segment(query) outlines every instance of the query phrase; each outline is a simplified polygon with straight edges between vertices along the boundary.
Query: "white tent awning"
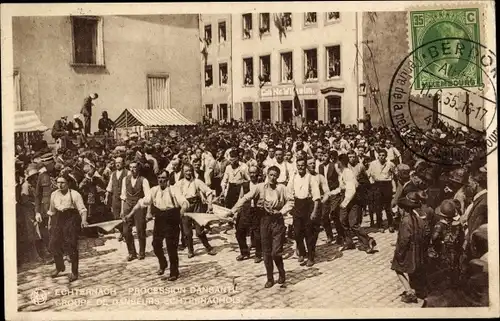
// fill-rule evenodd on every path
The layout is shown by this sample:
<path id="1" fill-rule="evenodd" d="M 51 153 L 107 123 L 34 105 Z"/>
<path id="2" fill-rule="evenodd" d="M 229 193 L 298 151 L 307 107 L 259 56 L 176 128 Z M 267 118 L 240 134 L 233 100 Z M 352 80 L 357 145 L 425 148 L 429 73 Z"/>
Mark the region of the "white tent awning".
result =
<path id="1" fill-rule="evenodd" d="M 21 132 L 45 131 L 48 129 L 40 120 L 34 111 L 17 111 L 15 114 L 15 126 L 14 128 L 16 133 Z"/>
<path id="2" fill-rule="evenodd" d="M 125 109 L 122 113 L 115 121 L 116 128 L 132 127 L 137 126 L 192 126 L 197 125 L 191 121 L 174 108 L 169 108 L 167 109 Z"/>

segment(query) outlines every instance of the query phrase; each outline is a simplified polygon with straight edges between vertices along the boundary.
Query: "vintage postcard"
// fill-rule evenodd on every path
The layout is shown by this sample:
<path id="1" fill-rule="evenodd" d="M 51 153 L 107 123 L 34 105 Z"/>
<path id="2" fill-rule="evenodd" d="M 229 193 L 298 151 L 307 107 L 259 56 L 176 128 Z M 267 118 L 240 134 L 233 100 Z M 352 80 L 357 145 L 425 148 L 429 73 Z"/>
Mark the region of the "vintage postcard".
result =
<path id="1" fill-rule="evenodd" d="M 493 1 L 334 1 L 329 2 L 42 4 L 1 4 L 4 254 L 6 320 L 85 320 L 315 318 L 499 317 L 499 288 L 496 47 L 495 6 Z"/>

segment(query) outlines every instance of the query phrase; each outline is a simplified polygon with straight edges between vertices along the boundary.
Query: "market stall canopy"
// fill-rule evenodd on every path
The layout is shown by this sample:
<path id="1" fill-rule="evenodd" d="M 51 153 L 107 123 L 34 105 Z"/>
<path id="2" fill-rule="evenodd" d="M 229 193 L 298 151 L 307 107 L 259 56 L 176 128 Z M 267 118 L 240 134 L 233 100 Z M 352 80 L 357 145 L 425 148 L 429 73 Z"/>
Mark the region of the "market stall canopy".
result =
<path id="1" fill-rule="evenodd" d="M 42 132 L 48 129 L 40 120 L 34 111 L 17 111 L 15 114 L 15 133 L 30 132 L 40 131 Z"/>
<path id="2" fill-rule="evenodd" d="M 116 128 L 132 127 L 137 126 L 194 126 L 196 124 L 185 117 L 180 112 L 173 108 L 166 109 L 127 109 L 116 119 L 115 124 Z"/>

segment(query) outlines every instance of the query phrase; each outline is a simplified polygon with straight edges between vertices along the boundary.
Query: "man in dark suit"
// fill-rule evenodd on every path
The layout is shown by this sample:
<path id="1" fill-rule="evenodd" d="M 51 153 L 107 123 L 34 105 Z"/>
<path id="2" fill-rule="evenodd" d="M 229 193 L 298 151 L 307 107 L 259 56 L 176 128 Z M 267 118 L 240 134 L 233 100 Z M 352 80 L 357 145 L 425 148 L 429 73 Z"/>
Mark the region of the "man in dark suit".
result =
<path id="1" fill-rule="evenodd" d="M 85 130 L 85 134 L 88 135 L 91 133 L 91 120 L 93 103 L 92 102 L 98 98 L 98 94 L 97 93 L 93 93 L 84 99 L 84 102 L 82 107 L 80 113 L 83 114 L 85 122 L 84 124 Z"/>
<path id="2" fill-rule="evenodd" d="M 332 195 L 327 198 L 323 204 L 322 209 L 322 224 L 327 236 L 327 243 L 333 243 L 333 233 L 331 223 L 331 217 L 333 216 L 335 226 L 337 233 L 337 243 L 342 244 L 343 232 L 342 226 L 339 219 L 339 207 L 341 200 L 340 194 L 336 195 Z M 338 188 L 339 186 L 338 174 L 335 165 L 337 158 L 337 152 L 334 151 L 322 153 L 321 160 L 322 162 L 319 166 L 318 172 L 326 178 L 330 191 Z"/>
<path id="3" fill-rule="evenodd" d="M 472 203 L 466 210 L 464 214 L 467 221 L 466 248 L 466 253 L 470 256 L 471 252 L 470 244 L 473 232 L 478 229 L 481 225 L 489 223 L 488 222 L 487 189 L 486 191 L 487 183 L 487 174 L 484 172 L 477 172 L 469 177 L 468 188 L 470 193 L 474 195 Z M 475 257 L 469 257 L 469 260 L 474 258 Z"/>

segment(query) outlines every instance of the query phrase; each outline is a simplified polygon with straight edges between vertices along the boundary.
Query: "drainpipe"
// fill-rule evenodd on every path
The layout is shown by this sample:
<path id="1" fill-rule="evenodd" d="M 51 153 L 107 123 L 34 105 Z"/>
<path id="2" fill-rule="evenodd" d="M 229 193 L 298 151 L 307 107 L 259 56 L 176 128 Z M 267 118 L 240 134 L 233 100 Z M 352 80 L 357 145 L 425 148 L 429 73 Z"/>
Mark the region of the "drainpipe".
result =
<path id="1" fill-rule="evenodd" d="M 360 57 L 356 54 L 357 59 L 355 60 L 356 62 L 355 70 L 356 78 L 356 108 L 357 112 L 356 123 L 358 127 L 362 130 L 363 124 L 359 123 L 360 115 L 359 108 L 360 110 L 359 95 L 359 87 L 360 83 L 359 74 L 359 61 Z M 359 44 L 358 23 L 358 12 L 355 13 L 356 35 L 356 40 L 355 47 L 359 49 Z M 361 56 L 361 51 L 360 54 Z"/>

